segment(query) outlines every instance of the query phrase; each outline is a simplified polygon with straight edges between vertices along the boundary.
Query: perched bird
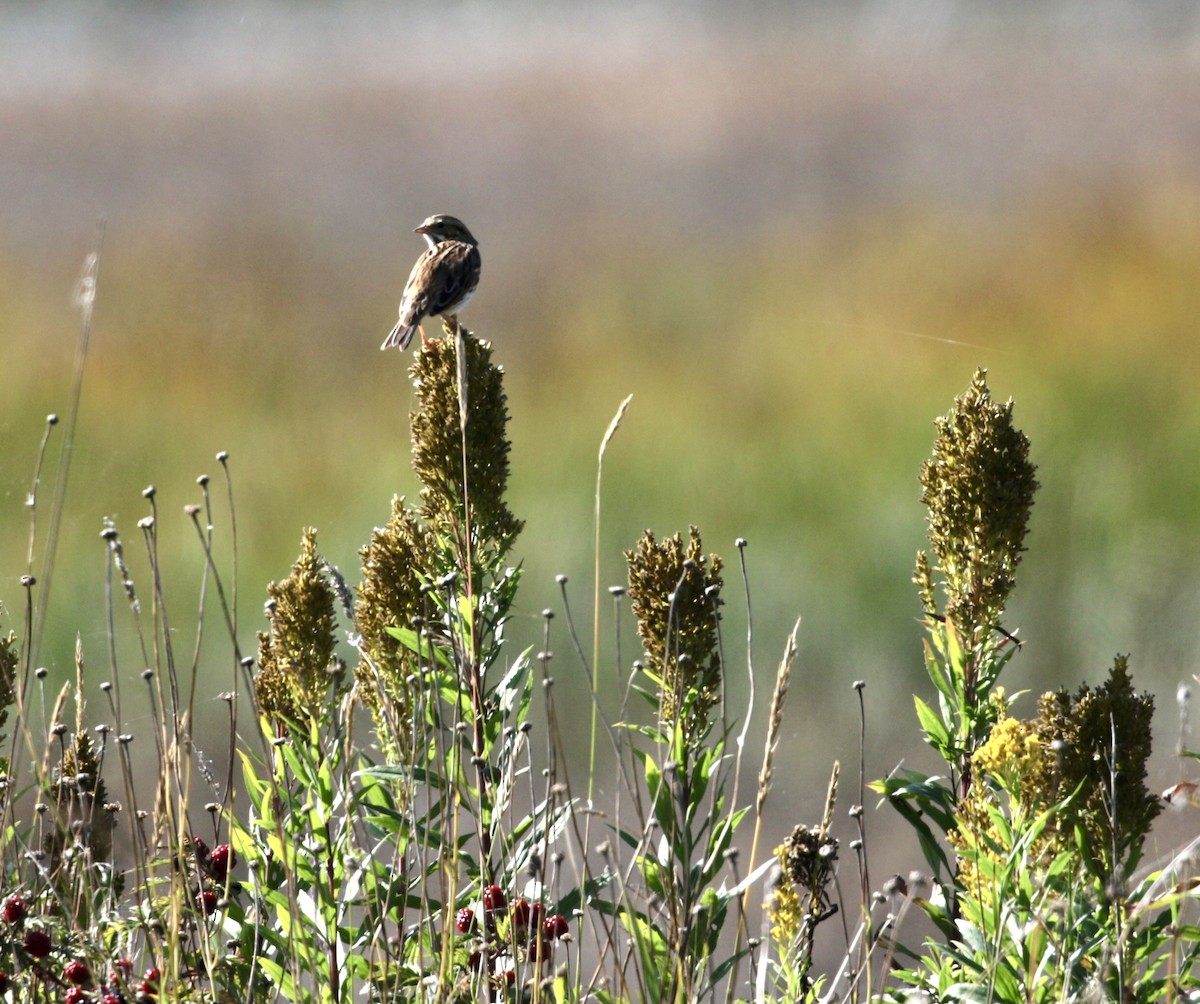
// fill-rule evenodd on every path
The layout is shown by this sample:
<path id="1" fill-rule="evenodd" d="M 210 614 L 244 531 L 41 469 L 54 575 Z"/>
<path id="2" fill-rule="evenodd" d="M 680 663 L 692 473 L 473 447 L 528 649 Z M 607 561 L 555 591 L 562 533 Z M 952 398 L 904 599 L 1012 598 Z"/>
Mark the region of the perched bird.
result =
<path id="1" fill-rule="evenodd" d="M 441 315 L 452 320 L 457 325 L 456 313 L 466 305 L 477 288 L 481 273 L 481 258 L 475 238 L 461 221 L 451 215 L 434 215 L 425 220 L 414 232 L 423 235 L 429 246 L 417 260 L 405 286 L 399 307 L 399 319 L 382 345 L 381 350 L 396 346 L 402 350 L 407 349 L 423 318 Z"/>

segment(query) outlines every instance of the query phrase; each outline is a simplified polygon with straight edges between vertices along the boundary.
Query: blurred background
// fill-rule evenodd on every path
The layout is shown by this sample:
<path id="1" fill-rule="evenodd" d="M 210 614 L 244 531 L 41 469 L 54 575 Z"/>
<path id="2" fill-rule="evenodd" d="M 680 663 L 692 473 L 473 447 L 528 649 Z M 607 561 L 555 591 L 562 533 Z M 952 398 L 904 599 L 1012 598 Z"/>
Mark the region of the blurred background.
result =
<path id="1" fill-rule="evenodd" d="M 528 522 L 516 549 L 525 569 L 513 649 L 540 644 L 542 609 L 563 609 L 555 576 L 564 573 L 582 634 L 592 637 L 593 494 L 598 444 L 621 399 L 634 398 L 605 461 L 600 586 L 624 582 L 623 550 L 647 527 L 662 535 L 697 524 L 707 548 L 727 558 L 725 640 L 737 700 L 745 701 L 747 621 L 734 540 L 746 537 L 761 720 L 787 630 L 803 617 L 772 811 L 773 837 L 819 818 L 832 757 L 844 760 L 842 810 L 857 800 L 858 712 L 852 681 L 866 680 L 866 776 L 932 765 L 921 746 L 910 695 L 929 697 L 911 568 L 925 539 L 917 476 L 941 415 L 981 365 L 1030 438 L 1041 485 L 1007 626 L 1027 641 L 1005 681 L 1030 716 L 1037 692 L 1102 680 L 1115 652 L 1129 652 L 1136 681 L 1158 700 L 1156 790 L 1179 778 L 1177 687 L 1196 673 L 1200 596 L 1200 8 L 1189 2 L 870 0 L 799 4 L 477 3 L 0 4 L 0 599 L 4 626 L 20 626 L 30 533 L 27 502 L 46 414 L 66 412 L 79 320 L 69 296 L 103 217 L 107 237 L 41 661 L 55 686 L 70 677 L 78 634 L 93 688 L 111 675 L 105 628 L 103 519 L 122 530 L 136 583 L 148 599 L 150 579 L 137 521 L 150 511 L 141 490 L 155 484 L 168 611 L 180 651 L 192 653 L 203 556 L 183 506 L 199 501 L 197 475 L 214 475 L 218 558 L 230 574 L 230 522 L 215 452 L 228 450 L 237 509 L 240 642 L 252 652 L 267 581 L 284 577 L 310 524 L 326 557 L 357 583 L 357 554 L 397 494 L 416 494 L 408 453 L 408 357 L 378 352 L 421 242 L 411 229 L 434 211 L 461 215 L 481 241 L 485 280 L 463 317 L 506 367 L 512 442 L 511 508 Z M 198 713 L 219 762 L 231 657 L 211 616 L 199 657 Z M 559 700 L 584 721 L 584 679 L 559 618 L 552 627 Z M 118 678 L 132 688 L 142 668 L 126 608 L 117 606 Z M 602 671 L 618 691 L 610 600 L 601 603 Z M 34 570 L 40 568 L 59 434 L 43 480 Z M 896 871 L 920 864 L 915 844 L 883 842 Z M 636 646 L 628 613 L 623 618 L 625 660 Z M 894 821 L 885 809 L 867 822 L 884 834 Z"/>

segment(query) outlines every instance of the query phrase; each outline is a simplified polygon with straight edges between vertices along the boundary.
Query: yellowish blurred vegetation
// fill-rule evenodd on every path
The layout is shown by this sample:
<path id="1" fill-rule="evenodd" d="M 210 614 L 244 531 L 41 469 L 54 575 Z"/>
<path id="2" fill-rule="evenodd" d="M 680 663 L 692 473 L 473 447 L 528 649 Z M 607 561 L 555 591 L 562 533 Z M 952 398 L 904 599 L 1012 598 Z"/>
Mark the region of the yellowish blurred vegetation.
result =
<path id="1" fill-rule="evenodd" d="M 1016 397 L 1018 419 L 1031 436 L 1042 485 L 1015 605 L 1032 644 L 1016 665 L 1064 684 L 1101 666 L 1105 649 L 1128 648 L 1164 661 L 1141 668 L 1165 677 L 1188 670 L 1181 631 L 1198 584 L 1186 552 L 1197 521 L 1194 453 L 1200 410 L 1194 391 L 1200 250 L 1193 230 L 1176 222 L 1195 193 L 1111 193 L 1083 204 L 1049 193 L 1035 210 L 1001 222 L 913 212 L 800 234 L 767 234 L 735 252 L 688 249 L 596 247 L 582 267 L 541 273 L 537 290 L 507 289 L 503 324 L 491 324 L 482 304 L 466 317 L 507 366 L 513 419 L 514 509 L 526 519 L 524 607 L 531 615 L 554 601 L 553 574 L 568 572 L 586 602 L 591 550 L 591 492 L 598 441 L 619 399 L 632 392 L 635 401 L 611 452 L 605 494 L 605 584 L 619 578 L 619 553 L 646 525 L 665 532 L 695 521 L 718 549 L 747 536 L 759 651 L 769 659 L 789 618 L 803 613 L 806 656 L 830 683 L 876 672 L 890 697 L 904 693 L 917 666 L 916 603 L 907 579 L 923 534 L 915 478 L 937 415 L 978 364 L 989 366 L 996 392 Z M 246 255 L 155 240 L 129 248 L 113 233 L 104 259 L 68 506 L 48 662 L 68 662 L 75 630 L 96 619 L 104 558 L 97 533 L 108 515 L 128 534 L 145 511 L 140 489 L 157 484 L 169 562 L 196 578 L 201 560 L 181 511 L 218 449 L 230 450 L 238 509 L 244 614 L 255 615 L 263 584 L 286 568 L 304 524 L 319 526 L 323 551 L 354 580 L 357 548 L 386 516 L 390 495 L 414 490 L 408 462 L 406 357 L 377 354 L 378 329 L 389 317 L 313 290 L 301 258 L 265 235 Z M 28 530 L 21 510 L 45 413 L 64 410 L 75 328 L 64 287 L 10 259 L 3 267 L 6 339 L 4 601 L 15 612 Z"/>

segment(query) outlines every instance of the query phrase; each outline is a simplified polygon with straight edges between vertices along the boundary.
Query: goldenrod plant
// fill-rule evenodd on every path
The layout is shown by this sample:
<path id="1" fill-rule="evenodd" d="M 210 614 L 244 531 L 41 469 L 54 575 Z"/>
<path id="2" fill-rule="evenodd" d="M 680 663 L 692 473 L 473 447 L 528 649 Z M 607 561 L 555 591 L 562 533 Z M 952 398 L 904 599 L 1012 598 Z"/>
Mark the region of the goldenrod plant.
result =
<path id="1" fill-rule="evenodd" d="M 1020 644 L 1003 620 L 1037 487 L 1027 439 L 1013 423 L 1013 402 L 995 403 L 981 370 L 950 413 L 938 421 L 933 457 L 921 470 L 934 562 L 920 554 L 915 580 L 927 620 L 926 666 L 937 697 L 936 707 L 916 697 L 917 717 L 926 740 L 946 763 L 944 775 L 898 771 L 874 785 L 913 827 L 932 873 L 930 896 L 912 898 L 936 924 L 941 936 L 916 947 L 894 939 L 889 957 L 900 964 L 889 997 L 943 1000 L 1031 1001 L 1175 999 L 1195 984 L 1196 929 L 1180 925 L 1183 897 L 1162 894 L 1163 872 L 1137 873 L 1144 841 L 1162 803 L 1144 786 L 1151 745 L 1152 697 L 1135 693 L 1126 656 L 1118 656 L 1103 686 L 1042 694 L 1035 718 L 1018 719 L 999 677 Z"/>

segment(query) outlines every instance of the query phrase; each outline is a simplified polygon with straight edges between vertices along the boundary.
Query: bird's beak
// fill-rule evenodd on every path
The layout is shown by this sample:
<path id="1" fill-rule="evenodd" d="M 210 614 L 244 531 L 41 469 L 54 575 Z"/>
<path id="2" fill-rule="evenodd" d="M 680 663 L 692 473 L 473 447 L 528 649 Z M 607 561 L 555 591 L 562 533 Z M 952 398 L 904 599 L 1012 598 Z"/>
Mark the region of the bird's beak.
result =
<path id="1" fill-rule="evenodd" d="M 418 234 L 427 235 L 430 233 L 430 228 L 424 225 L 416 227 L 413 232 Z"/>

